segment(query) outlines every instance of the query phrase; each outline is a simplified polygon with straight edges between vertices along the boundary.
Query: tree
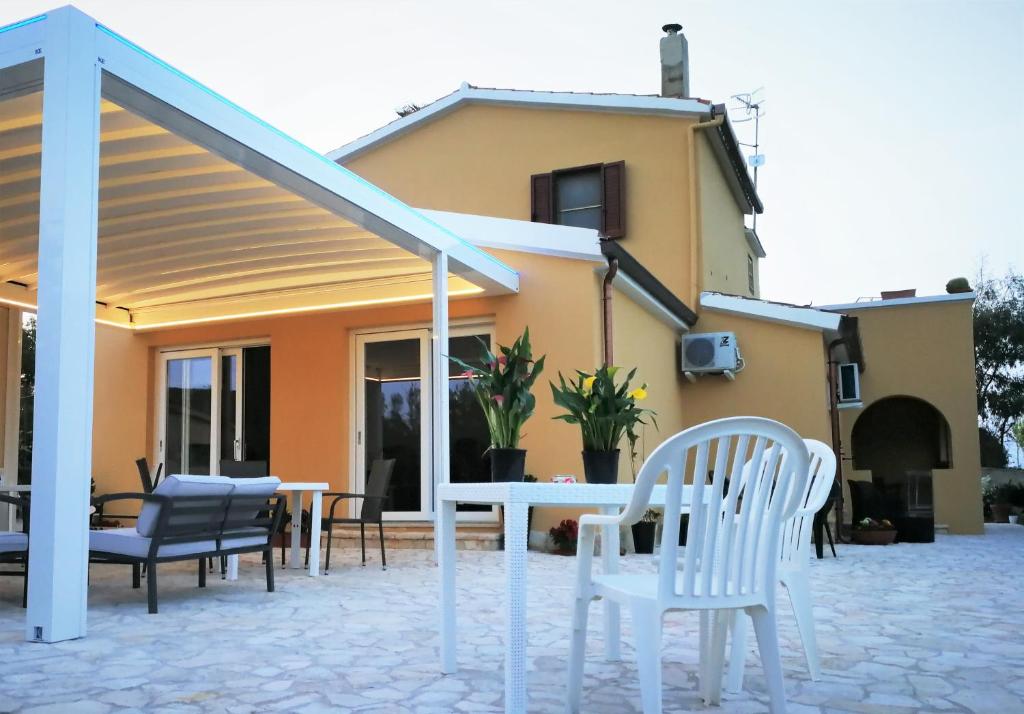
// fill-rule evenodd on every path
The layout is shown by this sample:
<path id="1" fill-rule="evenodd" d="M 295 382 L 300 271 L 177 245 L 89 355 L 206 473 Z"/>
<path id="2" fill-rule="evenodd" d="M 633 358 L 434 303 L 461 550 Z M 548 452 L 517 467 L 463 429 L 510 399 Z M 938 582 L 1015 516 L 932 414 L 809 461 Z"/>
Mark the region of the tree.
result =
<path id="1" fill-rule="evenodd" d="M 976 356 L 976 379 L 979 419 L 1003 445 L 1008 441 L 1014 424 L 1024 416 L 1024 277 L 1011 270 L 1001 279 L 978 279 L 974 309 L 974 333 Z"/>
<path id="2" fill-rule="evenodd" d="M 33 427 L 35 383 L 36 318 L 32 316 L 23 322 L 22 341 L 22 353 L 20 387 L 19 448 L 18 459 L 18 483 L 28 483 L 30 480 L 32 461 Z"/>
<path id="3" fill-rule="evenodd" d="M 1001 442 L 990 430 L 983 426 L 979 428 L 980 453 L 981 457 L 981 466 L 992 468 L 1005 468 L 1008 464 L 1008 453 L 1005 444 Z"/>

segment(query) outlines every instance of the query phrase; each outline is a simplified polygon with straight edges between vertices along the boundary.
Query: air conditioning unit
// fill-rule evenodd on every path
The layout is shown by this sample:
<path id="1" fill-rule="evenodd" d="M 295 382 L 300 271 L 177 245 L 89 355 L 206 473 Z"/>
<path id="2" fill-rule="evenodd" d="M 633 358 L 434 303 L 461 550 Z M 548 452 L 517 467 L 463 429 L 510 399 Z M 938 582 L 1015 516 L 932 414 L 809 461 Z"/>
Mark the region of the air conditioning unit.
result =
<path id="1" fill-rule="evenodd" d="M 737 372 L 742 371 L 744 364 L 738 347 L 735 332 L 717 332 L 687 335 L 682 337 L 682 370 L 690 381 L 696 381 L 696 376 L 704 374 L 721 374 L 732 380 Z"/>

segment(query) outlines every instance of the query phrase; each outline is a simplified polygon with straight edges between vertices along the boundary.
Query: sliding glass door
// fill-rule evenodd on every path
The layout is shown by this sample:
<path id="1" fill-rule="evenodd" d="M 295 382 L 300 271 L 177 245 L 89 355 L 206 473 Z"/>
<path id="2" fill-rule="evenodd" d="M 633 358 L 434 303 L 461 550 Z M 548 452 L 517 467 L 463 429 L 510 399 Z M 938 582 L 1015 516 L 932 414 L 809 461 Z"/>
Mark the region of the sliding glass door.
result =
<path id="1" fill-rule="evenodd" d="M 220 462 L 253 459 L 269 461 L 269 345 L 240 348 L 216 348 L 160 353 L 157 368 L 157 447 L 156 462 L 164 464 L 164 474 L 220 474 Z"/>
<path id="2" fill-rule="evenodd" d="M 427 328 L 357 335 L 355 349 L 356 446 L 355 451 L 356 489 L 363 490 L 375 459 L 395 459 L 395 465 L 385 507 L 387 518 L 394 520 L 430 520 L 433 512 L 432 436 L 430 393 L 430 332 Z M 490 479 L 489 462 L 484 454 L 489 443 L 486 421 L 460 368 L 449 362 L 450 461 L 451 481 L 456 482 L 486 481 Z M 482 341 L 490 346 L 492 336 L 487 328 L 459 328 L 450 335 L 449 353 L 471 363 L 479 362 Z M 494 520 L 492 508 L 485 506 L 459 505 L 460 519 Z"/>

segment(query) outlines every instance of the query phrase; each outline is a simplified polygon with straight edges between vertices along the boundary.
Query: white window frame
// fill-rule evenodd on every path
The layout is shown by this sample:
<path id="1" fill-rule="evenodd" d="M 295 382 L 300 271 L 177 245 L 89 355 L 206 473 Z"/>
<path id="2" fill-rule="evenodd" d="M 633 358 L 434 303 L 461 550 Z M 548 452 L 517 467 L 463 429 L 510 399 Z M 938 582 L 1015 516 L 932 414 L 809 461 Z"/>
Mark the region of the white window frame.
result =
<path id="1" fill-rule="evenodd" d="M 837 398 L 838 405 L 843 406 L 858 406 L 862 404 L 861 395 L 861 390 L 859 378 L 859 366 L 855 363 L 841 363 L 837 365 L 837 378 L 836 382 Z M 846 395 L 843 388 L 843 369 L 852 369 L 854 377 L 854 395 Z"/>

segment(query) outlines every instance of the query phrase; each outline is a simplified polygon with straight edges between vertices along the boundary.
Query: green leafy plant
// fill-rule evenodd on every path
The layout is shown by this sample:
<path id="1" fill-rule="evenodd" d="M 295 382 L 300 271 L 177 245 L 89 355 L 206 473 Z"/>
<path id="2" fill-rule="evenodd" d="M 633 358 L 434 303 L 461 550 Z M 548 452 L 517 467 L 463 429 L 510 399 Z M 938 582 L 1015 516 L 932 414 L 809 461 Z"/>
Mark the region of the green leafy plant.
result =
<path id="1" fill-rule="evenodd" d="M 878 520 L 870 518 L 865 518 L 855 524 L 855 529 L 865 531 L 884 531 L 893 530 L 894 528 L 893 524 L 887 519 Z"/>
<path id="2" fill-rule="evenodd" d="M 982 493 L 984 505 L 1006 504 L 1018 507 L 1024 507 L 1024 484 L 1015 482 L 993 483 L 990 477 L 986 476 L 982 480 Z"/>
<path id="3" fill-rule="evenodd" d="M 644 513 L 641 518 L 641 522 L 648 523 L 658 523 L 661 518 L 661 512 L 655 509 L 648 508 Z"/>
<path id="4" fill-rule="evenodd" d="M 487 421 L 491 441 L 490 448 L 518 448 L 523 424 L 533 415 L 536 402 L 531 390 L 534 383 L 543 370 L 545 356 L 533 360 L 528 327 L 511 347 L 499 345 L 499 354 L 493 354 L 481 339 L 482 353 L 480 366 L 471 365 L 453 356 L 447 358 L 464 370 L 463 375 L 468 378 Z"/>
<path id="5" fill-rule="evenodd" d="M 584 451 L 614 451 L 625 435 L 628 441 L 631 459 L 636 458 L 635 445 L 638 438 L 636 431 L 637 424 L 652 424 L 657 428 L 654 411 L 637 406 L 647 397 L 647 384 L 631 389 L 630 384 L 637 370 L 631 369 L 622 382 L 616 386 L 615 376 L 620 371 L 618 367 L 605 365 L 591 374 L 577 370 L 576 380 L 567 381 L 559 372 L 559 385 L 551 384 L 554 402 L 568 413 L 553 417 L 580 426 Z"/>

